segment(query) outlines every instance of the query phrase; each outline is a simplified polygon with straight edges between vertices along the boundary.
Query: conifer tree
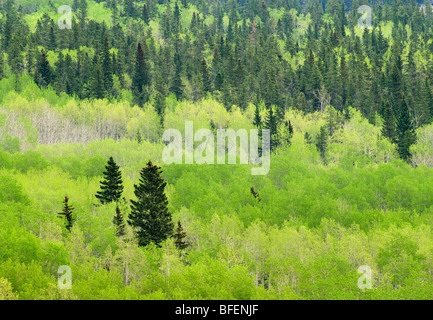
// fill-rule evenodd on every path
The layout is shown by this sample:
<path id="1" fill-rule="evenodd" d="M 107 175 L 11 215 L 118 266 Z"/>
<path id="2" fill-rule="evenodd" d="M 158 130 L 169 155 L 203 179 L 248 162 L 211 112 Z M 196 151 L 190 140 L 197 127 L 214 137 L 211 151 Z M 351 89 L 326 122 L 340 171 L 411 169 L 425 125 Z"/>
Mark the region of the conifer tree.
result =
<path id="1" fill-rule="evenodd" d="M 57 43 L 53 27 L 50 27 L 49 36 L 47 46 L 48 50 L 56 51 Z"/>
<path id="2" fill-rule="evenodd" d="M 186 237 L 187 235 L 183 228 L 180 221 L 178 221 L 176 230 L 174 234 L 175 245 L 178 250 L 182 253 L 182 251 L 189 247 L 189 243 L 186 241 Z"/>
<path id="3" fill-rule="evenodd" d="M 61 216 L 65 216 L 66 218 L 66 229 L 70 232 L 72 227 L 75 220 L 75 219 L 73 216 L 73 212 L 74 208 L 68 204 L 69 200 L 68 196 L 65 196 L 63 203 L 64 205 L 62 212 L 58 213 L 58 215 L 62 215 L 58 218 L 62 218 Z"/>
<path id="4" fill-rule="evenodd" d="M 312 139 L 311 135 L 307 132 L 305 132 L 304 137 L 305 142 L 308 146 L 309 145 L 312 143 Z"/>
<path id="5" fill-rule="evenodd" d="M 134 18 L 135 16 L 135 10 L 134 1 L 132 0 L 124 0 L 124 14 L 128 17 Z"/>
<path id="6" fill-rule="evenodd" d="M 4 76 L 4 55 L 3 51 L 0 50 L 0 81 Z"/>
<path id="7" fill-rule="evenodd" d="M 255 109 L 253 125 L 258 128 L 260 128 L 262 124 L 260 112 L 258 103 L 257 105 L 256 103 Z"/>
<path id="8" fill-rule="evenodd" d="M 389 138 L 391 142 L 395 143 L 397 140 L 396 128 L 396 124 L 393 111 L 392 106 L 388 99 L 384 100 L 386 101 L 382 101 L 382 106 L 384 113 L 384 121 L 382 131 L 382 135 L 385 137 Z"/>
<path id="9" fill-rule="evenodd" d="M 171 215 L 168 210 L 168 201 L 165 192 L 166 183 L 161 176 L 162 172 L 161 168 L 149 161 L 146 166 L 141 170 L 139 184 L 134 186 L 135 190 L 134 193 L 137 200 L 131 200 L 131 212 L 128 217 L 128 223 L 133 227 L 140 246 L 146 246 L 152 242 L 159 245 L 168 238 L 173 236 L 173 231 L 174 227 Z"/>
<path id="10" fill-rule="evenodd" d="M 133 76 L 132 81 L 132 91 L 136 102 L 141 108 L 149 99 L 147 89 L 150 85 L 150 77 L 149 70 L 147 64 L 145 60 L 144 52 L 140 43 L 139 43 L 137 47 L 135 64 Z"/>
<path id="11" fill-rule="evenodd" d="M 183 96 L 183 88 L 184 86 L 182 82 L 181 76 L 182 66 L 180 60 L 180 56 L 178 52 L 176 52 L 174 56 L 175 73 L 173 77 L 172 84 L 170 91 L 174 93 L 175 94 L 177 99 L 180 100 Z"/>
<path id="12" fill-rule="evenodd" d="M 146 4 L 143 5 L 142 16 L 142 20 L 147 24 L 149 24 L 150 19 L 148 10 Z"/>
<path id="13" fill-rule="evenodd" d="M 53 79 L 53 71 L 48 61 L 47 56 L 44 50 L 42 50 L 39 62 L 38 63 L 37 69 L 35 71 L 35 81 L 39 86 L 44 87 L 48 86 L 52 81 Z"/>
<path id="14" fill-rule="evenodd" d="M 255 199 L 259 202 L 261 202 L 261 200 L 259 192 L 258 192 L 253 188 L 255 187 L 251 187 L 250 190 L 251 193 Z"/>
<path id="15" fill-rule="evenodd" d="M 116 232 L 116 236 L 120 237 L 126 234 L 125 228 L 125 224 L 123 216 L 118 205 L 116 207 L 116 214 L 113 219 L 113 224 L 117 227 Z"/>
<path id="16" fill-rule="evenodd" d="M 104 42 L 104 44 L 102 54 L 102 63 L 103 79 L 105 89 L 107 92 L 111 92 L 113 85 L 113 71 L 114 71 L 112 59 L 111 60 L 110 48 L 107 37 L 105 37 Z"/>
<path id="17" fill-rule="evenodd" d="M 212 85 L 208 69 L 205 59 L 203 58 L 200 68 L 202 81 L 203 85 L 203 93 L 212 92 Z"/>
<path id="18" fill-rule="evenodd" d="M 288 131 L 290 139 L 292 138 L 294 133 L 294 129 L 292 124 L 290 120 L 289 119 L 288 124 L 286 121 L 286 126 L 288 129 Z"/>
<path id="19" fill-rule="evenodd" d="M 389 83 L 390 91 L 392 94 L 392 101 L 394 108 L 394 110 L 396 110 L 402 105 L 401 103 L 401 99 L 403 90 L 402 73 L 402 63 L 400 55 L 397 55 L 394 59 L 394 60 L 392 64 L 392 68 L 390 74 Z"/>
<path id="20" fill-rule="evenodd" d="M 416 136 L 415 132 L 406 101 L 404 95 L 401 100 L 400 112 L 399 116 L 397 120 L 397 142 L 399 157 L 405 161 L 409 162 L 411 156 L 410 149 L 411 145 L 416 142 Z"/>
<path id="21" fill-rule="evenodd" d="M 101 99 L 105 98 L 105 93 L 106 93 L 104 85 L 104 76 L 103 72 L 102 67 L 99 61 L 97 59 L 96 55 L 93 63 L 92 74 L 91 72 L 90 78 L 88 84 L 88 94 L 90 98 L 97 99 Z"/>
<path id="22" fill-rule="evenodd" d="M 322 160 L 323 158 L 324 163 L 326 163 L 326 153 L 328 145 L 328 133 L 325 126 L 321 126 L 319 135 L 318 136 L 316 146 L 320 153 Z"/>
<path id="23" fill-rule="evenodd" d="M 103 172 L 104 180 L 100 182 L 101 186 L 101 191 L 97 191 L 96 198 L 103 204 L 113 202 L 117 202 L 121 197 L 123 190 L 122 174 L 121 173 L 120 168 L 114 161 L 113 157 L 110 157 L 106 166 L 105 167 L 106 171 Z"/>
<path id="24" fill-rule="evenodd" d="M 269 129 L 271 138 L 270 139 L 270 149 L 271 151 L 275 149 L 278 146 L 279 142 L 277 127 L 277 120 L 274 115 L 272 106 L 270 106 L 268 110 L 268 112 L 264 122 L 264 129 Z"/>
<path id="25" fill-rule="evenodd" d="M 217 73 L 217 74 L 215 78 L 215 89 L 221 91 L 224 83 L 224 81 L 223 77 L 221 73 Z"/>
<path id="26" fill-rule="evenodd" d="M 33 69 L 34 65 L 34 49 L 32 45 L 33 44 L 29 44 L 27 52 L 26 61 L 26 66 L 28 74 L 32 74 Z M 1 80 L 1 76 L 0 78 Z"/>

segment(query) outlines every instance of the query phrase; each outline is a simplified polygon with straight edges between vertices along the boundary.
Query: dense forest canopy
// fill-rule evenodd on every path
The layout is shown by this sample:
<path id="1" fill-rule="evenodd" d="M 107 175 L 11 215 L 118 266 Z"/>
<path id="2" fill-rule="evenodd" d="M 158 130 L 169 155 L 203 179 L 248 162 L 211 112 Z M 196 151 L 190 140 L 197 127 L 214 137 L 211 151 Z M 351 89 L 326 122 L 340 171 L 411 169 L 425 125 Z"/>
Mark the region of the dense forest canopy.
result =
<path id="1" fill-rule="evenodd" d="M 150 100 L 162 117 L 164 112 L 164 99 L 172 93 L 179 99 L 197 101 L 210 93 L 229 109 L 233 104 L 245 110 L 249 103 L 271 105 L 283 114 L 289 107 L 308 112 L 319 110 L 326 101 L 339 111 L 345 111 L 350 106 L 360 110 L 374 124 L 375 113 L 386 114 L 386 101 L 391 102 L 394 115 L 398 114 L 402 96 L 406 99 L 415 128 L 431 122 L 433 112 L 431 108 L 431 78 L 432 66 L 431 47 L 432 17 L 431 10 L 424 10 L 415 2 L 371 3 L 372 27 L 361 29 L 358 25 L 360 15 L 357 11 L 361 3 L 298 1 L 182 1 L 117 1 L 97 2 L 76 0 L 71 3 L 72 17 L 70 28 L 60 29 L 57 22 L 62 15 L 57 13 L 58 5 L 53 1 L 39 3 L 32 15 L 32 2 L 3 1 L 1 22 L 3 59 L 1 76 L 30 74 L 41 87 L 51 86 L 58 94 L 63 92 L 81 99 L 117 99 L 124 89 L 132 90 L 133 102 L 141 106 Z M 143 50 L 141 66 L 137 66 L 138 43 Z"/>
<path id="2" fill-rule="evenodd" d="M 431 2 L 402 1 L 280 0 L 145 0 L 69 0 L 0 0 L 0 299 L 430 299 L 433 288 L 433 92 L 433 14 Z M 268 175 L 251 176 L 251 165 L 163 164 L 163 132 L 167 129 L 184 130 L 186 121 L 193 121 L 195 129 L 269 129 L 271 133 L 271 166 Z M 60 266 L 69 266 L 73 276 L 71 289 L 60 289 L 57 280 Z M 361 265 L 372 269 L 372 288 L 362 289 L 358 286 Z M 359 7 L 366 4 L 371 8 L 371 26 L 365 29 Z"/>

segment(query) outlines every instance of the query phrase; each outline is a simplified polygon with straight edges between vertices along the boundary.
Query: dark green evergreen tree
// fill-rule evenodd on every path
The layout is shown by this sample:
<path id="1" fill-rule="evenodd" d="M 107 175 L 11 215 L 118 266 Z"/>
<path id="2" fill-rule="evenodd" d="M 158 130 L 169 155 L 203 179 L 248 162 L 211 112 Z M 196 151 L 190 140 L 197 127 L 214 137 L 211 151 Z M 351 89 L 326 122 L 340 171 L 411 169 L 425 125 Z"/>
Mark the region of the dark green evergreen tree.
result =
<path id="1" fill-rule="evenodd" d="M 105 98 L 106 94 L 106 93 L 104 85 L 104 76 L 102 67 L 99 61 L 95 55 L 95 58 L 93 62 L 92 70 L 88 83 L 88 96 L 93 99 L 101 99 Z"/>
<path id="2" fill-rule="evenodd" d="M 0 50 L 0 81 L 4 76 L 4 55 L 3 51 Z"/>
<path id="3" fill-rule="evenodd" d="M 408 106 L 407 106 L 404 95 L 401 100 L 400 113 L 397 119 L 397 140 L 398 152 L 401 159 L 408 162 L 411 160 L 410 146 L 416 142 L 416 136 L 412 120 L 411 119 Z"/>
<path id="4" fill-rule="evenodd" d="M 135 103 L 141 107 L 149 100 L 148 88 L 150 85 L 150 76 L 148 66 L 145 60 L 144 52 L 140 43 L 139 43 L 137 47 L 135 64 L 133 76 L 132 81 L 132 91 L 135 99 Z"/>
<path id="5" fill-rule="evenodd" d="M 256 104 L 255 109 L 253 125 L 258 128 L 260 128 L 262 124 L 260 112 L 259 106 L 260 105 Z"/>
<path id="6" fill-rule="evenodd" d="M 119 206 L 116 206 L 116 214 L 113 219 L 113 223 L 116 227 L 116 234 L 114 234 L 118 237 L 124 236 L 126 233 L 125 228 L 126 228 L 123 216 L 120 210 Z"/>
<path id="7" fill-rule="evenodd" d="M 142 20 L 147 24 L 149 24 L 150 19 L 148 10 L 146 4 L 143 5 L 142 16 Z"/>
<path id="8" fill-rule="evenodd" d="M 108 93 L 112 92 L 113 82 L 113 63 L 111 58 L 109 42 L 107 37 L 105 37 L 104 42 L 104 44 L 102 54 L 102 64 L 104 84 L 105 89 Z"/>
<path id="9" fill-rule="evenodd" d="M 396 124 L 394 114 L 391 103 L 387 99 L 384 101 L 382 101 L 382 106 L 384 113 L 384 121 L 382 129 L 382 135 L 385 137 L 389 138 L 391 142 L 395 143 L 397 141 Z"/>
<path id="10" fill-rule="evenodd" d="M 123 190 L 123 184 L 121 171 L 119 166 L 114 161 L 113 157 L 110 157 L 106 166 L 105 167 L 106 171 L 103 172 L 104 180 L 100 182 L 101 186 L 101 191 L 97 191 L 96 198 L 103 204 L 113 202 L 117 202 L 121 197 Z"/>
<path id="11" fill-rule="evenodd" d="M 275 149 L 279 144 L 279 137 L 277 129 L 277 120 L 274 115 L 272 106 L 270 106 L 266 117 L 264 123 L 263 129 L 269 129 L 270 131 L 270 149 L 271 151 Z"/>
<path id="12" fill-rule="evenodd" d="M 63 203 L 64 205 L 62 212 L 58 213 L 58 215 L 61 215 L 59 218 L 62 218 L 61 216 L 63 216 L 66 218 L 66 229 L 70 232 L 72 227 L 75 220 L 75 219 L 73 216 L 73 212 L 74 208 L 68 204 L 69 200 L 68 196 L 65 196 Z"/>
<path id="13" fill-rule="evenodd" d="M 134 1 L 132 0 L 124 0 L 124 14 L 128 17 L 134 18 L 135 16 L 135 10 Z"/>
<path id="14" fill-rule="evenodd" d="M 209 72 L 205 59 L 203 58 L 200 68 L 202 81 L 203 85 L 203 93 L 212 92 L 212 83 L 210 77 Z"/>
<path id="15" fill-rule="evenodd" d="M 181 255 L 183 251 L 189 247 L 189 243 L 186 241 L 186 237 L 187 235 L 183 228 L 180 221 L 178 221 L 176 230 L 174 234 L 175 245 L 176 247 L 180 252 Z"/>
<path id="16" fill-rule="evenodd" d="M 154 165 L 149 160 L 146 167 L 141 170 L 139 184 L 134 186 L 135 190 L 134 193 L 137 200 L 131 200 L 131 211 L 128 222 L 133 227 L 140 246 L 146 246 L 152 242 L 159 245 L 168 238 L 173 236 L 174 227 L 171 215 L 168 210 L 168 201 L 165 192 L 166 183 L 161 176 L 162 172 L 160 167 Z"/>
<path id="17" fill-rule="evenodd" d="M 312 143 L 312 139 L 311 135 L 307 132 L 305 132 L 304 137 L 305 142 L 308 146 L 309 145 Z"/>
<path id="18" fill-rule="evenodd" d="M 328 146 L 328 131 L 325 126 L 323 126 L 320 128 L 320 132 L 317 138 L 316 146 L 319 152 L 324 163 L 326 163 L 326 153 Z"/>
<path id="19" fill-rule="evenodd" d="M 174 74 L 172 81 L 172 85 L 170 91 L 173 92 L 178 100 L 182 99 L 183 95 L 183 91 L 184 85 L 183 85 L 181 77 L 182 67 L 180 59 L 180 55 L 177 51 L 174 56 L 175 73 Z"/>
<path id="20" fill-rule="evenodd" d="M 47 56 L 44 50 L 42 50 L 40 57 L 34 77 L 35 78 L 35 82 L 41 87 L 45 87 L 49 85 L 53 80 L 53 71 L 48 61 Z"/>
<path id="21" fill-rule="evenodd" d="M 261 200 L 259 192 L 254 189 L 254 187 L 251 187 L 250 190 L 251 193 L 255 199 L 259 202 L 261 202 Z"/>
<path id="22" fill-rule="evenodd" d="M 56 38 L 53 27 L 51 27 L 49 32 L 49 36 L 47 46 L 48 50 L 50 50 L 55 51 L 57 47 L 57 43 Z"/>

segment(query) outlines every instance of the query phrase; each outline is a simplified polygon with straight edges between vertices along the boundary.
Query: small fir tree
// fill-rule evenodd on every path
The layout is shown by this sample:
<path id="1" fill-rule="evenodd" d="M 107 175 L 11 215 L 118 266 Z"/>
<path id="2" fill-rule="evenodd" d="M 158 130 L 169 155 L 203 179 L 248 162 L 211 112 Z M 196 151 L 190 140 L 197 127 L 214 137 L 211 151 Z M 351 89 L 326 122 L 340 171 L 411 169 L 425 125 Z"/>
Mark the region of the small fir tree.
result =
<path id="1" fill-rule="evenodd" d="M 113 219 L 113 223 L 117 228 L 116 232 L 116 236 L 120 237 L 125 235 L 126 233 L 125 228 L 125 224 L 123 216 L 120 210 L 119 206 L 116 206 L 116 214 Z"/>
<path id="2" fill-rule="evenodd" d="M 101 191 L 97 191 L 96 198 L 103 204 L 109 203 L 114 201 L 117 202 L 121 197 L 123 190 L 122 174 L 121 173 L 120 168 L 114 161 L 113 157 L 110 157 L 106 167 L 105 166 L 106 171 L 103 172 L 104 180 L 100 182 L 101 184 Z"/>
<path id="3" fill-rule="evenodd" d="M 405 100 L 404 95 L 401 100 L 400 113 L 399 117 L 397 120 L 397 140 L 398 152 L 402 160 L 409 162 L 411 157 L 410 149 L 411 145 L 416 142 L 416 135 L 410 115 L 408 107 Z"/>
<path id="4" fill-rule="evenodd" d="M 181 252 L 185 250 L 185 249 L 189 247 L 189 243 L 186 241 L 186 237 L 187 235 L 183 228 L 180 221 L 178 221 L 177 227 L 174 236 L 175 244 L 177 249 Z"/>
<path id="5" fill-rule="evenodd" d="M 316 146 L 320 153 L 321 157 L 326 164 L 326 154 L 328 143 L 328 133 L 324 125 L 320 128 L 320 132 L 318 137 L 317 140 Z"/>
<path id="6" fill-rule="evenodd" d="M 69 200 L 68 196 L 65 196 L 63 203 L 64 205 L 62 212 L 58 213 L 59 216 L 60 214 L 59 218 L 63 218 L 60 216 L 65 216 L 66 218 L 66 229 L 70 232 L 72 227 L 75 220 L 75 219 L 73 216 L 73 212 L 74 208 L 68 204 Z"/>

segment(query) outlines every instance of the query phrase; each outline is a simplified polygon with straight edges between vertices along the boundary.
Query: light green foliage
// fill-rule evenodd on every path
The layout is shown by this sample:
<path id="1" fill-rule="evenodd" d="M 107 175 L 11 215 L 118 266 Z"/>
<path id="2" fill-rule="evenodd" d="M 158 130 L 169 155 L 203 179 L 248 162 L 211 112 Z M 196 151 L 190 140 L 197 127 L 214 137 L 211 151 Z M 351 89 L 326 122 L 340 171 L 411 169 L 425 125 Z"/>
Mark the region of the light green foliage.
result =
<path id="1" fill-rule="evenodd" d="M 413 155 L 412 162 L 417 166 L 421 165 L 425 165 L 432 169 L 433 165 L 433 124 L 431 124 L 417 129 L 417 143 L 411 147 L 411 151 Z"/>
<path id="2" fill-rule="evenodd" d="M 10 283 L 7 279 L 1 278 L 0 279 L 0 300 L 16 300 L 17 298 L 17 294 L 14 293 L 12 287 Z"/>
<path id="3" fill-rule="evenodd" d="M 194 103 L 186 101 L 178 102 L 172 94 L 166 100 L 164 128 L 151 104 L 145 104 L 143 109 L 130 105 L 131 97 L 124 96 L 118 100 L 81 101 L 56 95 L 51 89 L 38 89 L 23 76 L 24 90 L 15 93 L 11 78 L 0 81 L 0 242 L 0 299 L 409 299 L 431 299 L 433 266 L 433 238 L 431 217 L 433 213 L 432 125 L 418 128 L 418 143 L 412 147 L 416 168 L 396 159 L 395 146 L 381 136 L 381 119 L 374 126 L 352 108 L 349 120 L 339 120 L 330 139 L 327 165 L 323 163 L 315 145 L 305 143 L 305 131 L 316 141 L 322 127 L 329 125 L 329 113 L 304 113 L 294 109 L 287 110 L 284 121 L 291 121 L 294 131 L 290 146 L 279 147 L 272 153 L 270 172 L 264 176 L 251 176 L 251 165 L 165 165 L 161 158 L 164 145 L 161 140 L 163 129 L 178 129 L 183 135 L 186 121 L 193 121 L 194 129 L 214 128 L 253 129 L 255 105 L 250 104 L 244 112 L 235 107 L 228 111 L 210 96 Z M 128 200 L 133 198 L 139 172 L 149 159 L 162 168 L 170 210 L 174 221 L 181 221 L 189 242 L 188 255 L 180 258 L 172 239 L 165 241 L 160 248 L 153 245 L 139 248 L 132 229 L 127 226 L 125 237 L 115 237 L 116 229 L 112 222 L 117 204 L 99 205 L 95 199 L 106 161 L 112 155 L 124 176 L 124 196 L 127 201 L 119 205 L 125 218 L 130 211 Z M 77 219 L 70 233 L 64 232 L 62 220 L 56 217 L 66 193 L 74 207 Z M 70 265 L 73 275 L 72 290 L 57 289 L 57 271 L 60 265 Z M 360 265 L 369 265 L 373 272 L 373 289 L 362 291 L 357 286 Z M 260 193 L 260 202 L 251 195 L 251 186 Z M 306 18 L 301 17 L 299 24 L 304 26 Z"/>
<path id="4" fill-rule="evenodd" d="M 344 124 L 344 129 L 337 130 L 331 140 L 328 154 L 332 162 L 338 162 L 341 160 L 352 156 L 350 155 L 356 152 L 359 156 L 360 153 L 373 162 L 378 163 L 386 163 L 393 159 L 397 158 L 395 147 L 386 139 L 380 136 L 381 124 L 375 126 L 369 123 L 366 119 L 361 116 L 360 112 L 352 109 L 350 111 L 350 121 Z"/>

